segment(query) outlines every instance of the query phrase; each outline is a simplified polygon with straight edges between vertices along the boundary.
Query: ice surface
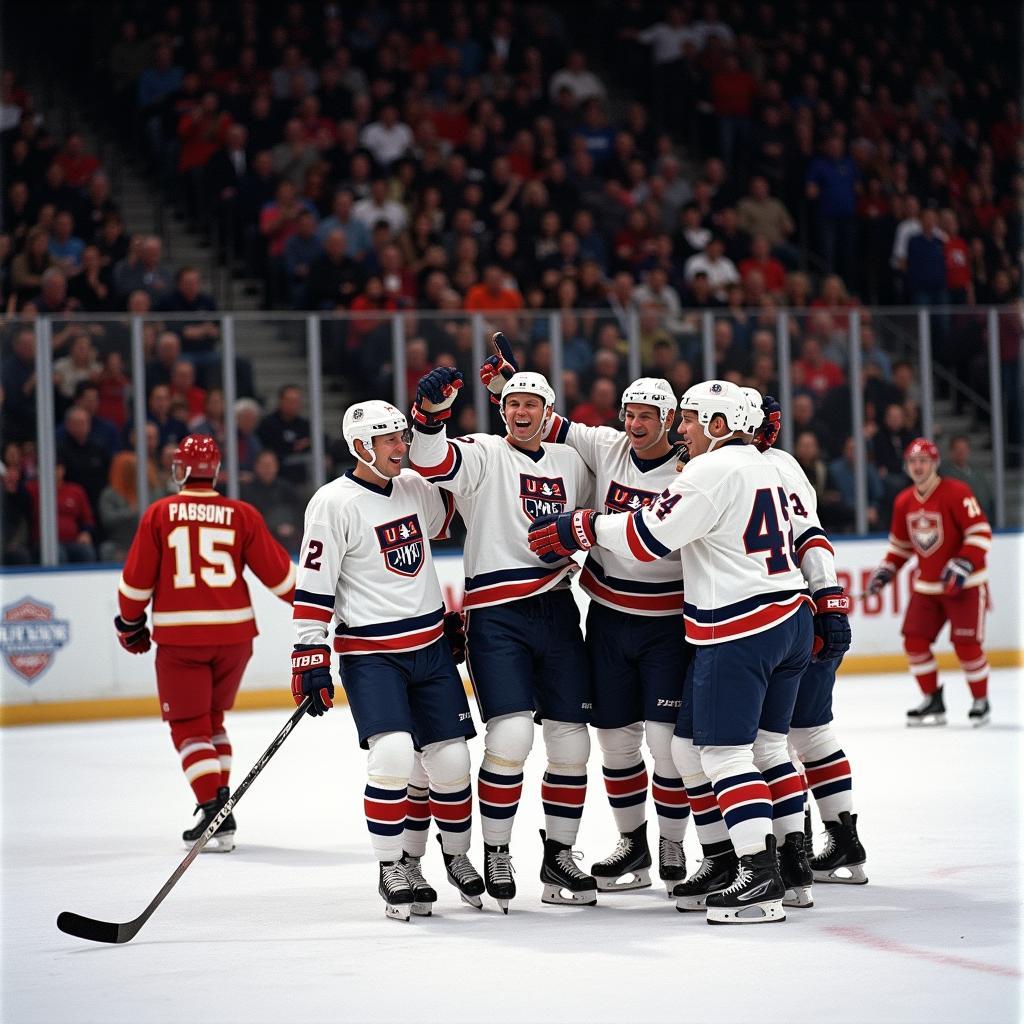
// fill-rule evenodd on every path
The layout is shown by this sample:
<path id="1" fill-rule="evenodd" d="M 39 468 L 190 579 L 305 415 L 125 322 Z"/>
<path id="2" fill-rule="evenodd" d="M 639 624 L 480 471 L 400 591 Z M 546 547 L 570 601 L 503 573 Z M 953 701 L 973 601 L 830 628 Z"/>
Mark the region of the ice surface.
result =
<path id="1" fill-rule="evenodd" d="M 126 946 L 98 946 L 64 935 L 54 925 L 62 909 L 114 921 L 137 916 L 185 855 L 176 840 L 193 808 L 163 723 L 143 720 L 2 730 L 2 1022 L 112 1022 L 485 1021 L 852 1021 L 1005 1022 L 1022 1016 L 1021 876 L 1022 670 L 1003 670 L 992 678 L 993 725 L 977 731 L 967 728 L 968 689 L 952 672 L 945 678 L 950 724 L 945 729 L 907 730 L 902 715 L 919 698 L 908 676 L 847 677 L 836 695 L 837 731 L 853 764 L 856 808 L 869 858 L 867 887 L 816 885 L 814 909 L 791 910 L 786 924 L 748 928 L 707 927 L 701 914 L 678 915 L 661 888 L 601 897 L 597 908 L 553 908 L 540 904 L 539 778 L 544 766 L 539 734 L 512 843 L 519 893 L 507 918 L 486 898 L 483 912 L 464 907 L 445 881 L 438 848 L 431 837 L 424 869 L 441 894 L 434 917 L 403 923 L 385 920 L 361 812 L 364 760 L 346 709 L 302 722 L 238 806 L 239 846 L 233 854 L 200 856 L 136 939 Z M 611 851 L 615 837 L 595 752 L 580 840 L 586 865 Z M 229 716 L 239 781 L 287 718 L 285 710 Z M 698 849 L 692 827 L 685 843 L 693 869 Z M 472 855 L 479 868 L 482 843 L 476 830 Z"/>

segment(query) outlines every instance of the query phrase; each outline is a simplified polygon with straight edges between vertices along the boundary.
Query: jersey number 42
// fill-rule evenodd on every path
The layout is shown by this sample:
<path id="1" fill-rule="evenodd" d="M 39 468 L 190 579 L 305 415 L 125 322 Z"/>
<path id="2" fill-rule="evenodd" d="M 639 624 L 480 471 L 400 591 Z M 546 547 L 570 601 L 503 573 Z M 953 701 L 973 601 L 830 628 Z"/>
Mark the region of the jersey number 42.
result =
<path id="1" fill-rule="evenodd" d="M 743 534 L 745 549 L 748 555 L 766 554 L 766 567 L 770 576 L 799 568 L 794 549 L 792 525 L 790 521 L 787 497 L 782 487 L 776 488 L 761 488 L 756 491 L 750 517 Z"/>

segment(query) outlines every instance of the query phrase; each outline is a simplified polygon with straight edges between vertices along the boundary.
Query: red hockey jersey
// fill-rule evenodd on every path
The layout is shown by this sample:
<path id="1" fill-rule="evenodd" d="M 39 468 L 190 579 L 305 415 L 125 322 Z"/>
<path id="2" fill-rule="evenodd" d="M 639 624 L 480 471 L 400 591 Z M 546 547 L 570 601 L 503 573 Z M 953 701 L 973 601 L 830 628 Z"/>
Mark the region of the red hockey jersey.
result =
<path id="1" fill-rule="evenodd" d="M 914 591 L 924 594 L 941 594 L 944 589 L 940 579 L 943 568 L 950 558 L 964 558 L 974 567 L 965 588 L 975 587 L 987 581 L 987 554 L 992 544 L 992 530 L 968 484 L 949 478 L 938 478 L 926 494 L 920 495 L 914 485 L 901 491 L 895 499 L 889 544 L 884 561 L 896 571 L 916 554 L 920 573 L 914 584 Z"/>
<path id="2" fill-rule="evenodd" d="M 156 501 L 144 513 L 126 560 L 119 585 L 119 611 L 126 621 L 137 620 L 152 599 L 153 640 L 162 645 L 213 645 L 242 643 L 255 637 L 258 632 L 243 570 L 247 565 L 272 592 L 291 605 L 294 596 L 295 568 L 283 547 L 271 535 L 257 510 L 249 504 L 221 496 L 214 490 L 196 487 Z"/>

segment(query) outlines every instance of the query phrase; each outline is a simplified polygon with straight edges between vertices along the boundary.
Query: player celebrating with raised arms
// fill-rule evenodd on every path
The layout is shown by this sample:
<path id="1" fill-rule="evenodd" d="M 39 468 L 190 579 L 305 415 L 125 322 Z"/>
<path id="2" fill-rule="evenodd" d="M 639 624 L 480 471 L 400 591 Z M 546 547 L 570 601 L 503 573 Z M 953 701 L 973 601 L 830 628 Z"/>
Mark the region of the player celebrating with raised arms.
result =
<path id="1" fill-rule="evenodd" d="M 332 621 L 336 620 L 333 645 L 340 661 L 340 672 L 361 746 L 369 751 L 364 807 L 372 848 L 379 862 L 379 891 L 388 917 L 407 921 L 411 913 L 428 917 L 437 895 L 424 879 L 419 865 L 427 841 L 422 798 L 428 794 L 429 810 L 437 824 L 447 876 L 465 902 L 480 908 L 484 882 L 469 861 L 472 807 L 469 752 L 466 741 L 475 731 L 453 653 L 461 654 L 464 643 L 460 614 L 445 611 L 429 541 L 445 536 L 454 511 L 450 497 L 401 467 L 410 439 L 406 417 L 391 404 L 375 400 L 350 405 L 343 418 L 342 433 L 357 466 L 319 489 L 307 505 L 293 615 L 297 640 L 292 657 L 292 691 L 297 705 L 311 695 L 310 715 L 321 716 L 331 707 L 334 694 L 327 640 Z"/>
<path id="2" fill-rule="evenodd" d="M 904 564 L 916 555 L 919 567 L 903 624 L 904 643 L 910 668 L 925 698 L 920 705 L 907 712 L 907 725 L 945 725 L 943 690 L 938 684 L 937 664 L 931 648 L 947 619 L 950 623 L 952 643 L 973 697 L 968 719 L 976 727 L 989 722 L 988 680 L 989 666 L 983 649 L 985 616 L 988 605 L 986 558 L 992 542 L 992 530 L 968 484 L 938 475 L 939 451 L 933 442 L 923 437 L 913 440 L 904 453 L 906 470 L 914 484 L 897 494 L 893 509 L 888 552 L 869 582 L 868 593 L 875 595 L 891 582 Z"/>
<path id="3" fill-rule="evenodd" d="M 761 420 L 739 387 L 726 381 L 710 381 L 691 387 L 680 401 L 682 438 L 691 458 L 685 469 L 652 505 L 630 513 L 602 514 L 584 508 L 533 526 L 530 545 L 541 557 L 599 546 L 646 564 L 680 549 L 686 589 L 684 610 L 687 638 L 696 648 L 685 683 L 672 754 L 683 778 L 701 772 L 710 779 L 738 860 L 734 882 L 705 898 L 709 923 L 747 924 L 785 920 L 785 887 L 779 872 L 776 836 L 785 843 L 797 832 L 802 845 L 802 798 L 789 814 L 773 819 L 773 805 L 803 791 L 789 756 L 786 738 L 799 680 L 812 654 L 812 603 L 794 559 L 787 495 L 779 473 L 748 443 Z"/>
<path id="4" fill-rule="evenodd" d="M 152 643 L 144 609 L 152 601 L 152 642 L 156 643 L 156 678 L 162 716 L 168 724 L 186 778 L 196 798 L 199 822 L 182 834 L 186 846 L 192 847 L 228 800 L 232 750 L 224 724 L 224 713 L 232 708 L 258 632 L 243 569 L 248 566 L 273 593 L 291 605 L 296 573 L 286 551 L 271 535 L 258 511 L 247 503 L 222 496 L 214 488 L 222 458 L 213 438 L 192 434 L 181 441 L 172 459 L 172 477 L 180 493 L 159 499 L 146 509 L 126 558 L 118 589 L 119 614 L 114 622 L 120 644 L 133 655 L 147 652 Z M 228 815 L 203 852 L 230 852 L 235 846 L 236 825 L 233 813 Z"/>
<path id="5" fill-rule="evenodd" d="M 527 544 L 526 529 L 537 517 L 593 502 L 593 480 L 581 457 L 569 447 L 541 443 L 550 428 L 554 394 L 546 379 L 538 373 L 512 373 L 501 389 L 500 404 L 506 436 L 479 434 L 448 440 L 444 428 L 462 378 L 458 371 L 440 367 L 422 377 L 417 388 L 410 464 L 424 477 L 451 492 L 468 531 L 465 544 L 467 663 L 481 716 L 486 724 L 485 755 L 479 771 L 478 793 L 485 846 L 486 889 L 505 911 L 516 892 L 510 858 L 511 833 L 522 790 L 523 768 L 534 739 L 534 716 L 541 720 L 548 761 L 542 788 L 546 825 L 541 875 L 544 903 L 596 903 L 596 880 L 578 870 L 573 854 L 585 797 L 592 690 L 576 602 L 568 586 L 577 565 L 566 556 L 541 567 Z"/>

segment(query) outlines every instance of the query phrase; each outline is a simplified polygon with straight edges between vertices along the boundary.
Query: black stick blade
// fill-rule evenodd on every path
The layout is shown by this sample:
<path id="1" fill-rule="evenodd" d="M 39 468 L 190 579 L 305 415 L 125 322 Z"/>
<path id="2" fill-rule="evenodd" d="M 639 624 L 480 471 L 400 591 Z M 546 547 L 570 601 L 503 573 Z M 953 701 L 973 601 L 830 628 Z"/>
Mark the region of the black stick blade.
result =
<path id="1" fill-rule="evenodd" d="M 122 927 L 115 923 L 101 921 L 85 917 L 69 912 L 61 912 L 57 919 L 57 926 L 61 931 L 74 936 L 96 942 L 114 943 L 127 942 L 132 936 L 131 932 L 123 937 L 121 936 Z"/>

